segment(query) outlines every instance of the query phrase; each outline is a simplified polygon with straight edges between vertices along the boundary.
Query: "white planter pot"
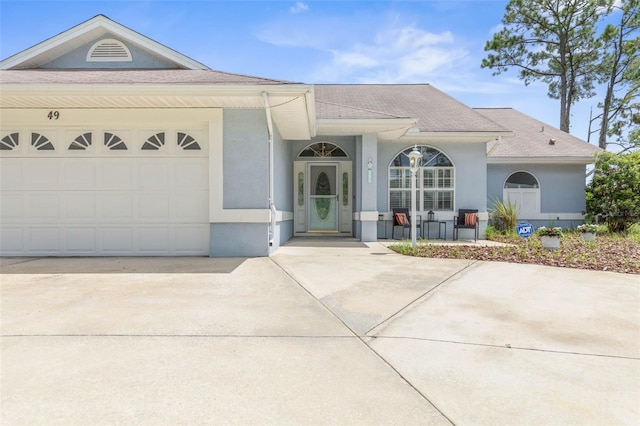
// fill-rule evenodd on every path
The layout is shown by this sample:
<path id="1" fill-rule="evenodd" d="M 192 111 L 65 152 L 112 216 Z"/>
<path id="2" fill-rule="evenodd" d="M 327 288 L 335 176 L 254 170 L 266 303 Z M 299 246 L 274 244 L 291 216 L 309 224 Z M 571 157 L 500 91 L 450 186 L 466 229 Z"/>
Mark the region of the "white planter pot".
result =
<path id="1" fill-rule="evenodd" d="M 558 249 L 560 245 L 560 238 L 556 236 L 541 236 L 540 239 L 543 247 L 549 249 Z"/>
<path id="2" fill-rule="evenodd" d="M 581 233 L 581 236 L 584 241 L 592 241 L 596 239 L 596 234 L 591 232 L 585 232 Z"/>

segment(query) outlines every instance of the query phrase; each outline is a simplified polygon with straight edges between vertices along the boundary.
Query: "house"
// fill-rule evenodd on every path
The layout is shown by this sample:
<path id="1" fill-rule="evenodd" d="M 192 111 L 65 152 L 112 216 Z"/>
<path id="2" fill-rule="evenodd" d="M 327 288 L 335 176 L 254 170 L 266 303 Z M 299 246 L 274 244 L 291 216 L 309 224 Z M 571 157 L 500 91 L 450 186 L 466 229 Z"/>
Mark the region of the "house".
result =
<path id="1" fill-rule="evenodd" d="M 481 235 L 486 227 L 491 198 L 516 200 L 523 219 L 562 225 L 583 220 L 585 168 L 598 148 L 511 109 L 472 109 L 428 84 L 402 85 L 315 85 L 218 72 L 103 16 L 99 15 L 0 62 L 0 256 L 137 256 L 157 255 L 264 256 L 295 235 L 352 235 L 364 242 L 387 236 L 393 208 L 410 206 L 410 172 L 406 155 L 416 146 L 424 156 L 417 178 L 419 215 L 433 211 L 437 220 L 448 223 L 447 238 L 452 238 L 452 220 L 460 208 L 478 208 Z"/>

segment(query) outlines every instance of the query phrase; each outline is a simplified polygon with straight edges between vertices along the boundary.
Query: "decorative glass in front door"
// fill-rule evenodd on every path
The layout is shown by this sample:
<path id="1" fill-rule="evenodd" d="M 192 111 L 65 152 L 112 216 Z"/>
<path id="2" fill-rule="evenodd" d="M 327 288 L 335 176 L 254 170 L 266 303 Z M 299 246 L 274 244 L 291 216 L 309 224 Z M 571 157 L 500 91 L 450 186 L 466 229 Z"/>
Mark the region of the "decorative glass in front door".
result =
<path id="1" fill-rule="evenodd" d="M 338 213 L 337 205 L 338 199 L 338 187 L 336 179 L 336 165 L 323 165 L 310 165 L 310 178 L 309 231 L 324 232 L 338 232 L 338 226 L 337 215 Z"/>

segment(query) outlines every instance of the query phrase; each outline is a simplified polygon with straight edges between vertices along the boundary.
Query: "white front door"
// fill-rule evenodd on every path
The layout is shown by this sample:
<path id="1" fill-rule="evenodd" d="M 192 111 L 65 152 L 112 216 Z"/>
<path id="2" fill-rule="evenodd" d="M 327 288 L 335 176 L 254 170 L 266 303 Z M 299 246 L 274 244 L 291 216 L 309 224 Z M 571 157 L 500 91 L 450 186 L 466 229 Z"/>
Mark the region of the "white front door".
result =
<path id="1" fill-rule="evenodd" d="M 319 233 L 352 233 L 352 212 L 351 161 L 329 162 L 321 162 L 294 161 L 294 228 L 296 233 L 314 232 Z"/>
<path id="2" fill-rule="evenodd" d="M 319 163 L 309 163 L 309 197 L 307 215 L 308 213 L 309 232 L 338 232 L 338 190 L 337 165 L 333 164 Z"/>

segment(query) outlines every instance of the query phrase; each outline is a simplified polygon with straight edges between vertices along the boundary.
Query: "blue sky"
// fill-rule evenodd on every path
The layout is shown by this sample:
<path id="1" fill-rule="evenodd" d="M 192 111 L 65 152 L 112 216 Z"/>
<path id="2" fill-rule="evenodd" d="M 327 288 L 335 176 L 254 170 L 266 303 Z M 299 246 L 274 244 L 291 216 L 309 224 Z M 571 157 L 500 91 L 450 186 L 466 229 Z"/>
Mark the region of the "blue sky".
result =
<path id="1" fill-rule="evenodd" d="M 485 43 L 499 26 L 507 0 L 332 1 L 328 0 L 304 1 L 127 0 L 117 1 L 62 0 L 54 1 L 19 0 L 0 0 L 0 57 L 4 59 L 101 13 L 134 30 L 217 70 L 306 83 L 429 83 L 471 107 L 512 107 L 554 126 L 559 126 L 559 103 L 546 97 L 546 86 L 538 82 L 526 87 L 516 76 L 515 71 L 493 77 L 490 70 L 480 68 Z M 589 107 L 597 105 L 597 97 L 574 105 L 571 133 L 583 139 L 587 137 Z"/>

